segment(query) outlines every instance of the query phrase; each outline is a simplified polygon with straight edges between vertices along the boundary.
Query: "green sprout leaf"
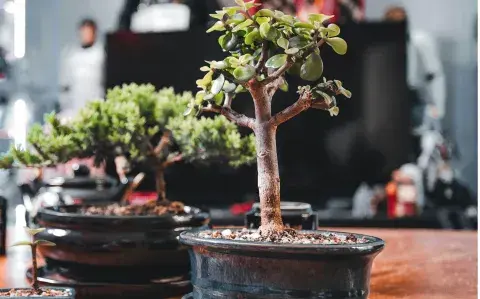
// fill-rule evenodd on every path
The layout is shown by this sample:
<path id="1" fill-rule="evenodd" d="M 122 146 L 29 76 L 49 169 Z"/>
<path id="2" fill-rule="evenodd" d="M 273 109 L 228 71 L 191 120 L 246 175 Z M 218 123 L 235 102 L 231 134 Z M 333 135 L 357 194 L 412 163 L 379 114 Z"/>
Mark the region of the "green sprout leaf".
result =
<path id="1" fill-rule="evenodd" d="M 229 66 L 223 61 L 210 61 L 212 62 L 208 62 L 210 63 L 210 67 L 216 69 L 221 70 L 226 68 Z"/>
<path id="2" fill-rule="evenodd" d="M 222 89 L 225 82 L 225 78 L 223 74 L 221 74 L 212 82 L 212 86 L 210 90 L 210 91 L 213 95 L 217 95 Z"/>
<path id="3" fill-rule="evenodd" d="M 236 68 L 233 73 L 234 77 L 238 80 L 243 82 L 246 81 L 247 81 L 254 77 L 255 73 L 255 69 L 254 67 L 250 65 L 245 65 L 247 66 L 241 66 Z"/>
<path id="4" fill-rule="evenodd" d="M 50 247 L 56 246 L 56 244 L 52 242 L 45 240 L 37 240 L 33 243 L 36 245 L 43 246 L 52 246 Z"/>
<path id="5" fill-rule="evenodd" d="M 199 69 L 203 72 L 207 72 L 210 71 L 210 67 L 207 66 L 203 66 Z"/>
<path id="6" fill-rule="evenodd" d="M 236 32 L 240 30 L 242 30 L 246 28 L 252 24 L 253 24 L 253 20 L 252 19 L 248 19 L 243 22 L 239 24 L 235 27 L 233 28 L 232 32 Z"/>
<path id="7" fill-rule="evenodd" d="M 26 232 L 31 236 L 34 236 L 39 233 L 45 231 L 45 228 L 32 229 L 27 227 L 26 229 L 25 227 Z"/>
<path id="8" fill-rule="evenodd" d="M 320 55 L 315 52 L 311 54 L 307 57 L 307 58 L 303 65 L 301 66 L 300 75 L 301 78 L 308 81 L 315 81 L 319 79 L 322 75 L 323 73 L 323 62 L 320 56 Z"/>
<path id="9" fill-rule="evenodd" d="M 336 37 L 332 37 L 334 38 L 328 38 L 326 39 L 326 43 L 331 46 L 334 51 L 338 54 L 343 55 L 347 52 L 347 43 L 342 38 Z"/>
<path id="10" fill-rule="evenodd" d="M 286 50 L 287 48 L 288 50 L 289 45 L 289 41 L 286 39 L 282 37 L 280 37 L 277 41 L 278 46 Z"/>
<path id="11" fill-rule="evenodd" d="M 280 88 L 279 86 L 280 90 L 285 91 L 283 92 L 288 92 L 289 86 L 286 80 L 284 80 L 280 86 Z"/>
<path id="12" fill-rule="evenodd" d="M 19 241 L 21 242 L 17 242 L 12 245 L 11 246 L 11 247 L 22 246 L 32 246 L 32 243 L 28 241 Z"/>
<path id="13" fill-rule="evenodd" d="M 283 54 L 280 54 L 270 57 L 265 64 L 266 67 L 271 68 L 278 68 L 285 64 L 287 60 L 288 56 L 289 55 Z"/>
<path id="14" fill-rule="evenodd" d="M 288 73 L 292 75 L 300 76 L 300 74 L 302 63 L 296 62 L 287 70 Z"/>

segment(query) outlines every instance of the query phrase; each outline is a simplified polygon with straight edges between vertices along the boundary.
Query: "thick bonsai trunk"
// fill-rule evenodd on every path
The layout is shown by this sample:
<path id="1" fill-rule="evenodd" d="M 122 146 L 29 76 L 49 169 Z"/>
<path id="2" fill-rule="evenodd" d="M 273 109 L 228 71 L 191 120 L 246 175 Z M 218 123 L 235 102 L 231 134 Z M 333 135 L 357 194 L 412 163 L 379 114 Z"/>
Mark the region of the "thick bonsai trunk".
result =
<path id="1" fill-rule="evenodd" d="M 167 202 L 166 195 L 166 185 L 165 181 L 164 174 L 165 169 L 162 167 L 157 167 L 156 170 L 155 174 L 156 186 L 157 198 L 158 202 L 162 202 L 165 203 Z"/>
<path id="2" fill-rule="evenodd" d="M 261 209 L 261 222 L 260 233 L 263 235 L 270 235 L 278 233 L 284 230 L 284 227 L 281 216 L 280 203 L 280 182 L 276 142 L 276 127 L 270 122 L 271 116 L 271 96 L 265 88 L 252 89 L 251 92 L 254 98 L 256 119 L 255 132 L 257 155 L 258 184 Z"/>

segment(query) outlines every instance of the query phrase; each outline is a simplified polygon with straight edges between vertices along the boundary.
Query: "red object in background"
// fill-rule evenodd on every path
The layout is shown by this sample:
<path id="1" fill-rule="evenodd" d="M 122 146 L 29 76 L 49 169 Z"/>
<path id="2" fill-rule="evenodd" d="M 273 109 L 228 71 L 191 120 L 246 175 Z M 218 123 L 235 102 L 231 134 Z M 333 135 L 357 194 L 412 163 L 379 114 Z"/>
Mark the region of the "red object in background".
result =
<path id="1" fill-rule="evenodd" d="M 390 181 L 385 188 L 387 197 L 387 217 L 391 219 L 405 217 L 413 217 L 417 215 L 417 191 L 413 184 L 402 184 L 394 181 Z"/>
<path id="2" fill-rule="evenodd" d="M 143 204 L 149 201 L 158 199 L 157 198 L 157 193 L 155 192 L 133 192 L 129 198 L 128 197 L 128 201 L 131 203 L 129 204 Z"/>
<path id="3" fill-rule="evenodd" d="M 365 13 L 365 0 L 314 0 L 312 4 L 308 5 L 308 0 L 293 0 L 297 10 L 297 16 L 301 19 L 305 21 L 309 13 L 321 13 L 327 15 L 334 15 L 334 18 L 331 19 L 331 22 L 336 23 L 342 15 L 342 5 L 345 6 L 342 2 L 352 2 L 358 7 L 359 11 L 362 15 L 358 21 L 362 20 Z"/>
<path id="4" fill-rule="evenodd" d="M 389 182 L 391 183 L 388 183 L 385 189 L 386 189 L 387 201 L 387 217 L 391 219 L 396 218 L 395 214 L 396 206 L 397 199 L 396 201 L 396 193 L 397 187 L 395 183 L 393 182 Z"/>
<path id="5" fill-rule="evenodd" d="M 236 215 L 243 215 L 250 211 L 254 203 L 253 199 L 252 201 L 248 201 L 244 203 L 238 203 L 231 206 L 230 210 L 231 214 Z"/>
<path id="6" fill-rule="evenodd" d="M 261 7 L 262 6 L 256 6 L 258 7 L 254 7 L 248 10 L 248 11 L 250 15 L 254 15 Z M 259 3 L 261 4 L 263 2 L 260 0 L 255 0 L 252 2 Z"/>

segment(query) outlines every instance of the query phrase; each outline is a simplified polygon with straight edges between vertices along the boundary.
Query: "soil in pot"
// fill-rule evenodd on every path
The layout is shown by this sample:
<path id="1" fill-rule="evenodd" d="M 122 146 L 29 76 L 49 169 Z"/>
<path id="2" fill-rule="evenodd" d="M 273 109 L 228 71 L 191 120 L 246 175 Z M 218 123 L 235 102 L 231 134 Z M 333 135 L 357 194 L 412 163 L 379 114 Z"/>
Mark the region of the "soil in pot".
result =
<path id="1" fill-rule="evenodd" d="M 71 289 L 59 288 L 41 288 L 37 291 L 32 288 L 26 288 L 16 289 L 14 288 L 9 290 L 0 290 L 0 298 L 9 297 L 24 297 L 28 298 L 31 297 L 40 298 L 44 297 L 63 298 L 74 298 L 74 295 Z"/>
<path id="2" fill-rule="evenodd" d="M 86 206 L 79 210 L 80 213 L 84 215 L 91 215 L 114 216 L 160 216 L 169 213 L 173 214 L 180 215 L 185 213 L 184 204 L 180 202 L 158 202 L 155 200 L 139 205 L 130 205 L 115 203 L 107 205 L 98 205 Z"/>
<path id="3" fill-rule="evenodd" d="M 262 242 L 269 242 L 289 244 L 303 244 L 326 245 L 362 244 L 368 242 L 367 238 L 357 236 L 353 234 L 337 234 L 332 232 L 319 234 L 317 233 L 302 232 L 300 233 L 293 229 L 286 229 L 276 235 L 263 236 L 256 231 L 249 230 L 245 228 L 241 230 L 234 230 L 226 229 L 222 231 L 207 231 L 199 233 L 199 237 L 204 238 L 222 239 L 239 241 Z"/>

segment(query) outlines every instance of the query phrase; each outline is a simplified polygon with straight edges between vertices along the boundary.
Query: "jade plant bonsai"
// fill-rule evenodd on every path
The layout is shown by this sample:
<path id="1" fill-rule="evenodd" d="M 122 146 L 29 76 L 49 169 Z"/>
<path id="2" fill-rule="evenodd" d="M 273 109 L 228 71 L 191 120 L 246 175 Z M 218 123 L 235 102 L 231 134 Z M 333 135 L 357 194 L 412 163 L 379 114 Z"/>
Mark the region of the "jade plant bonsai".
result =
<path id="1" fill-rule="evenodd" d="M 39 287 L 38 277 L 37 270 L 38 272 L 37 259 L 37 248 L 40 246 L 55 246 L 55 244 L 49 241 L 45 240 L 38 239 L 34 241 L 21 241 L 13 244 L 12 246 L 28 246 L 31 248 L 32 260 L 32 289 L 12 289 L 8 291 L 4 292 L 0 292 L 0 297 L 64 297 L 68 297 L 72 295 L 70 291 L 66 289 L 59 289 L 43 288 L 45 289 Z M 37 234 L 46 229 L 40 228 L 36 229 L 26 228 L 26 232 L 32 239 Z"/>
<path id="2" fill-rule="evenodd" d="M 149 84 L 145 85 L 130 84 L 108 90 L 105 100 L 92 101 L 79 112 L 77 116 L 67 123 L 62 123 L 55 113 L 46 115 L 47 133 L 44 127 L 36 125 L 29 131 L 27 139 L 32 148 L 26 149 L 12 148 L 9 154 L 3 160 L 0 166 L 7 167 L 13 163 L 34 167 L 40 167 L 60 164 L 75 158 L 94 158 L 95 165 L 100 165 L 108 159 L 115 157 L 117 164 L 117 172 L 121 174 L 126 169 L 139 166 L 154 169 L 159 206 L 169 206 L 174 210 L 182 210 L 182 205 L 178 203 L 174 206 L 167 201 L 164 174 L 166 169 L 178 161 L 227 162 L 234 167 L 255 162 L 255 148 L 253 135 L 241 136 L 236 126 L 222 116 L 211 118 L 197 118 L 193 116 L 186 118 L 182 115 L 186 106 L 193 98 L 191 93 L 176 94 L 172 88 L 165 88 L 157 92 L 154 86 Z M 155 205 L 150 206 L 158 212 L 167 210 L 160 209 Z M 89 211 L 96 214 L 103 211 L 93 209 Z"/>
<path id="3" fill-rule="evenodd" d="M 325 24 L 333 17 L 321 14 L 311 14 L 307 22 L 303 22 L 292 16 L 276 11 L 261 9 L 253 15 L 249 13 L 249 9 L 260 4 L 236 0 L 237 6 L 225 8 L 210 15 L 218 20 L 207 32 L 219 31 L 223 33 L 218 40 L 219 45 L 229 56 L 219 61 L 207 61 L 208 64 L 200 69 L 206 73 L 204 77 L 196 82 L 200 90 L 189 105 L 185 114 L 207 112 L 219 113 L 236 124 L 254 130 L 257 155 L 258 183 L 261 211 L 261 225 L 259 231 L 262 236 L 279 236 L 286 230 L 282 222 L 280 206 L 280 182 L 276 143 L 276 133 L 278 126 L 310 108 L 325 110 L 333 117 L 339 113 L 335 96 L 342 95 L 350 99 L 351 94 L 339 80 L 328 80 L 323 77 L 323 64 L 320 51 L 324 46 L 328 46 L 341 56 L 347 52 L 346 41 L 339 37 L 340 29 L 336 24 Z M 286 73 L 310 82 L 308 85 L 298 87 L 299 98 L 283 111 L 273 114 L 271 108 L 274 95 L 278 89 L 284 90 L 288 89 Z M 255 114 L 254 119 L 231 109 L 232 100 L 241 92 L 249 92 L 253 100 Z"/>

